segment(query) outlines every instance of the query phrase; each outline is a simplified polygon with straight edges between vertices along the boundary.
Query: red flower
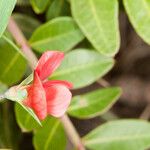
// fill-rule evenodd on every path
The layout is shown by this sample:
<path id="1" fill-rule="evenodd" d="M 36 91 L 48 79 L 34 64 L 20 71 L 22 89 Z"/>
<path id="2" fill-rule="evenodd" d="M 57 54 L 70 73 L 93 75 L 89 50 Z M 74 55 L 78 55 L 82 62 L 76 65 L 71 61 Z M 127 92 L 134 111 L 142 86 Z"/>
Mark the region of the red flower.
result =
<path id="1" fill-rule="evenodd" d="M 32 85 L 31 85 L 27 87 L 27 91 L 28 95 L 27 94 L 27 99 L 25 99 L 23 103 L 27 106 L 33 109 L 36 114 L 38 118 L 42 120 L 49 114 L 53 116 L 58 117 L 62 116 L 65 112 L 70 103 L 71 98 L 72 96 L 71 91 L 70 93 L 69 88 L 72 88 L 72 84 L 66 81 L 55 80 L 49 81 L 43 81 L 48 77 L 57 69 L 64 57 L 64 55 L 62 52 L 54 51 L 46 51 L 41 57 L 38 62 L 37 66 L 34 71 L 34 77 Z"/>

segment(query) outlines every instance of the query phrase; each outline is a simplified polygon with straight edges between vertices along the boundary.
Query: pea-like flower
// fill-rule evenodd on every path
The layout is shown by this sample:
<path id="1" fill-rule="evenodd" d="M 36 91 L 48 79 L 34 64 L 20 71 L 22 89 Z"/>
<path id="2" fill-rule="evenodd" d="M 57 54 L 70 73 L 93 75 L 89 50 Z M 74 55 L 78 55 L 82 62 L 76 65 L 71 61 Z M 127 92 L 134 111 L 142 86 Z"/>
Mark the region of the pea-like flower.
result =
<path id="1" fill-rule="evenodd" d="M 23 99 L 23 104 L 30 108 L 34 110 L 35 113 L 41 121 L 42 120 L 48 115 L 51 115 L 55 117 L 60 117 L 64 114 L 68 107 L 70 103 L 72 96 L 71 91 L 70 93 L 69 89 L 72 88 L 72 84 L 70 82 L 58 80 L 51 80 L 47 81 L 46 79 L 58 68 L 62 61 L 64 57 L 64 53 L 57 51 L 46 51 L 41 57 L 38 62 L 37 66 L 34 71 L 34 74 L 33 83 L 26 88 L 27 92 L 27 97 L 24 101 Z"/>

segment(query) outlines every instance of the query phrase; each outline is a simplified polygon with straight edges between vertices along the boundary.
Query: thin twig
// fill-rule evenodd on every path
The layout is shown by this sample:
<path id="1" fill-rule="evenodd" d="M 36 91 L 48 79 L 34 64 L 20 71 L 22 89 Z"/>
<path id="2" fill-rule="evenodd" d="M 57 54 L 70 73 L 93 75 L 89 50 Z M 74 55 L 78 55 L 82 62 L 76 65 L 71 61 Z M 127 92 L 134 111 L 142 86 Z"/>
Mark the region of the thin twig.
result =
<path id="1" fill-rule="evenodd" d="M 22 51 L 25 55 L 32 69 L 34 69 L 37 63 L 37 59 L 35 55 L 32 51 L 30 47 L 27 43 L 27 41 L 22 32 L 12 17 L 11 17 L 9 21 L 8 28 L 9 31 L 12 35 L 16 41 L 17 44 L 21 46 L 21 49 Z M 71 141 L 78 150 L 85 150 L 85 149 L 82 143 L 79 135 L 74 126 L 67 115 L 65 115 L 60 119 L 62 123 L 63 124 L 67 134 Z"/>
<path id="2" fill-rule="evenodd" d="M 148 120 L 150 117 L 150 102 L 144 109 L 139 118 L 141 119 Z"/>
<path id="3" fill-rule="evenodd" d="M 105 114 L 101 115 L 101 118 L 107 121 L 119 119 L 119 117 L 113 112 L 111 111 L 106 112 Z M 97 83 L 103 87 L 108 88 L 106 87 L 110 87 L 110 83 L 104 79 L 99 79 L 98 81 L 97 79 Z"/>
<path id="4" fill-rule="evenodd" d="M 28 44 L 28 43 L 22 32 L 18 27 L 16 23 L 12 17 L 11 16 L 9 22 L 8 26 L 8 29 L 9 31 L 12 35 L 16 42 L 21 48 L 22 52 L 23 52 L 27 59 L 31 68 L 34 69 L 36 65 L 38 60 L 32 51 L 29 45 Z"/>
<path id="5" fill-rule="evenodd" d="M 78 150 L 85 150 L 85 149 L 82 143 L 78 133 L 77 132 L 72 124 L 72 123 L 68 116 L 67 115 L 63 115 L 65 116 L 61 117 L 61 121 L 63 124 L 66 131 L 68 135 L 69 139 L 74 139 L 72 142 Z M 71 130 L 72 134 L 69 133 Z"/>
<path id="6" fill-rule="evenodd" d="M 108 82 L 104 79 L 100 79 L 96 81 L 98 82 L 97 83 L 104 87 L 109 87 L 110 86 L 109 82 Z"/>

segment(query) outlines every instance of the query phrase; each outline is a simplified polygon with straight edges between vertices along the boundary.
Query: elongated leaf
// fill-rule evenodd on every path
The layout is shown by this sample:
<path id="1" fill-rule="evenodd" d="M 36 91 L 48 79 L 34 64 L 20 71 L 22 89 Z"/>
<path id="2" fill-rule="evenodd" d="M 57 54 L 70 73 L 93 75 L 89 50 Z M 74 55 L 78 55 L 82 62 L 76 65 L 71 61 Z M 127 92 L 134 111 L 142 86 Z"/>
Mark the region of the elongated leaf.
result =
<path id="1" fill-rule="evenodd" d="M 30 40 L 30 43 L 33 48 L 38 51 L 41 52 L 48 50 L 59 50 L 66 51 L 71 49 L 72 48 L 84 38 L 83 34 L 82 34 L 77 26 L 74 22 L 72 18 L 68 17 L 60 17 L 55 19 L 54 19 L 39 27 L 33 34 Z"/>
<path id="2" fill-rule="evenodd" d="M 46 8 L 48 5 L 52 0 L 30 0 L 30 2 L 35 12 L 39 14 L 40 13 L 44 12 Z"/>
<path id="3" fill-rule="evenodd" d="M 101 126 L 92 131 L 87 135 L 84 138 L 84 144 L 89 148 L 92 150 L 144 150 L 150 147 L 150 125 L 149 123 L 145 121 L 135 120 L 120 120 L 118 121 L 114 121 L 104 124 Z"/>
<path id="4" fill-rule="evenodd" d="M 143 40 L 149 44 L 150 44 L 150 27 L 149 29 L 150 25 L 150 1 L 146 0 L 124 0 L 124 5 L 127 13 L 132 24 L 136 31 Z"/>
<path id="5" fill-rule="evenodd" d="M 50 5 L 46 14 L 47 21 L 48 20 L 49 20 L 56 17 L 60 16 L 64 16 L 68 14 L 70 9 L 69 7 L 69 3 L 65 0 L 53 0 L 52 4 Z"/>
<path id="6" fill-rule="evenodd" d="M 94 47 L 96 49 L 103 54 L 107 55 L 108 56 L 112 56 L 116 54 L 119 48 L 119 41 L 118 14 L 118 4 L 117 0 L 71 0 L 72 12 L 73 16 L 80 28 L 83 32 L 84 34 L 92 44 Z"/>
<path id="7" fill-rule="evenodd" d="M 16 110 L 15 108 L 16 112 L 16 116 L 18 123 L 22 129 L 23 131 L 30 130 L 36 128 L 35 124 L 38 123 L 40 126 L 41 124 L 41 123 L 37 116 L 36 115 L 33 110 L 28 107 L 24 106 L 22 101 L 27 98 L 27 93 L 26 89 L 17 89 L 19 88 L 15 86 L 13 87 L 12 87 L 5 92 L 4 96 L 9 100 L 13 101 L 17 103 Z"/>
<path id="8" fill-rule="evenodd" d="M 42 128 L 39 129 L 35 132 L 33 140 L 35 149 L 38 150 L 65 150 L 66 146 L 66 137 L 62 126 L 59 120 L 57 119 L 48 117 L 43 123 L 42 126 L 43 124 Z"/>
<path id="9" fill-rule="evenodd" d="M 1 37 L 6 28 L 6 27 L 8 23 L 9 17 L 10 17 L 15 5 L 16 1 L 17 0 L 0 0 L 0 37 Z"/>
<path id="10" fill-rule="evenodd" d="M 82 119 L 95 117 L 107 111 L 116 101 L 119 97 L 121 93 L 121 92 L 120 88 L 105 88 L 107 89 L 98 90 L 88 93 L 88 94 L 76 96 L 72 99 L 71 106 L 70 106 L 68 111 L 69 115 L 79 118 L 83 118 Z"/>
<path id="11" fill-rule="evenodd" d="M 65 58 L 62 64 L 58 69 L 52 76 L 51 79 L 54 79 L 67 80 L 73 83 L 75 89 L 76 88 L 80 88 L 88 85 L 94 82 L 99 78 L 106 74 L 112 67 L 114 62 L 113 63 L 113 59 L 104 57 L 97 52 L 84 49 L 77 49 L 73 51 L 66 54 Z"/>
<path id="12" fill-rule="evenodd" d="M 17 104 L 24 109 L 24 111 L 26 111 L 32 117 L 32 119 L 31 118 L 28 118 L 28 119 L 31 119 L 31 120 L 34 119 L 34 121 L 36 121 L 36 123 L 38 123 L 38 125 L 40 125 L 41 126 L 41 123 L 40 120 L 38 118 L 35 113 L 33 112 L 33 110 L 28 107 L 25 107 L 21 102 L 17 101 Z M 18 107 L 18 109 L 20 109 L 20 110 L 17 110 L 23 112 L 23 110 L 21 110 L 21 108 Z M 21 122 L 19 122 L 19 120 L 18 120 L 19 125 L 21 125 Z M 26 125 L 27 126 L 28 124 L 25 122 L 26 124 L 24 126 Z M 31 128 L 32 128 L 32 125 L 31 125 Z M 36 126 L 33 126 L 36 127 Z M 29 129 L 26 129 L 29 130 Z M 17 108 L 16 108 L 17 109 Z M 23 114 L 23 113 L 22 113 Z M 21 115 L 21 114 L 20 114 Z M 26 120 L 27 121 L 27 120 Z M 34 123 L 35 124 L 35 123 Z M 28 127 L 27 127 L 28 128 Z"/>
<path id="13" fill-rule="evenodd" d="M 16 104 L 15 107 L 15 111 L 16 119 L 18 124 L 22 130 L 24 132 L 28 132 L 33 130 L 39 127 L 39 121 L 38 119 L 38 124 L 36 120 L 37 120 L 37 116 L 35 119 L 30 115 L 31 114 L 27 112 L 23 107 L 18 104 Z"/>
<path id="14" fill-rule="evenodd" d="M 1 82 L 7 85 L 11 85 L 15 83 L 21 79 L 25 72 L 26 68 L 26 61 L 24 57 L 22 55 L 18 49 L 10 40 L 5 37 L 1 37 L 3 38 L 0 38 L 0 82 Z"/>
<path id="15" fill-rule="evenodd" d="M 34 18 L 31 17 L 26 15 L 16 13 L 12 15 L 14 16 L 13 17 L 16 22 L 19 26 L 22 31 L 23 32 L 27 39 L 29 39 L 33 32 L 40 24 L 40 22 Z"/>

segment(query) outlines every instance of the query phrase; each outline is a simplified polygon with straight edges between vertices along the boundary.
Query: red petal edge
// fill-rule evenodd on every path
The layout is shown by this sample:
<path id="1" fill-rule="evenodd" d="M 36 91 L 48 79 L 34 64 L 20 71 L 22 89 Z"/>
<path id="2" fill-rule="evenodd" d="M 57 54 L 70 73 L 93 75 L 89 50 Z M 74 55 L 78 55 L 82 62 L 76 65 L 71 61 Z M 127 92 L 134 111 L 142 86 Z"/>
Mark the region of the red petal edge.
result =
<path id="1" fill-rule="evenodd" d="M 66 86 L 58 84 L 52 84 L 52 85 L 48 87 L 49 86 L 45 87 L 45 88 L 47 103 L 47 110 L 48 114 L 49 114 L 55 117 L 59 117 L 63 116 L 69 105 L 72 97 L 72 95 L 68 88 Z"/>
<path id="2" fill-rule="evenodd" d="M 44 53 L 43 54 L 39 60 L 36 68 L 35 69 L 35 70 L 40 78 L 42 80 L 46 79 L 49 76 L 58 68 L 62 61 L 64 57 L 64 53 L 63 52 L 55 51 L 48 51 Z"/>
<path id="3" fill-rule="evenodd" d="M 52 81 L 47 81 L 43 83 L 43 87 L 46 88 L 47 88 L 53 85 L 61 85 L 65 86 L 70 89 L 73 88 L 73 84 L 67 81 L 59 80 L 50 80 Z"/>

